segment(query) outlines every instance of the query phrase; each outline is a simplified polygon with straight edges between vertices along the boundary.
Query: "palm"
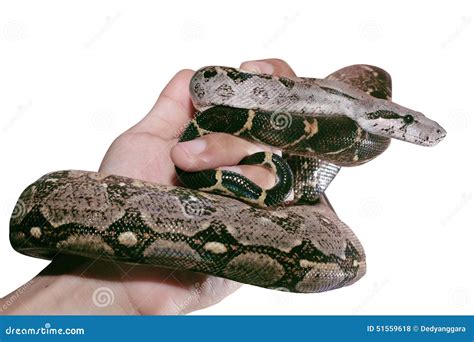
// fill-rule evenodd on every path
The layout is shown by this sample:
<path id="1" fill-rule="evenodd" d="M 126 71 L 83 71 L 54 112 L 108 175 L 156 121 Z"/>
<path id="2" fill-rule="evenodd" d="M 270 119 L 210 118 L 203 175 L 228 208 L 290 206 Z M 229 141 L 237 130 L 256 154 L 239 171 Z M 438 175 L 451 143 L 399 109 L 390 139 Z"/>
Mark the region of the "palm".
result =
<path id="1" fill-rule="evenodd" d="M 11 314 L 174 314 L 185 313 L 212 305 L 237 289 L 241 285 L 228 280 L 185 271 L 179 271 L 144 265 L 132 265 L 105 259 L 96 260 L 69 256 L 59 256 L 24 289 L 23 300 L 10 309 Z M 270 148 L 224 134 L 212 134 L 201 138 L 207 146 L 204 152 L 195 154 L 182 145 L 175 146 L 180 133 L 194 114 L 187 85 L 194 71 L 184 69 L 174 77 L 163 91 L 155 105 L 148 115 L 136 125 L 117 138 L 109 149 L 100 168 L 100 172 L 130 177 L 167 185 L 177 185 L 174 165 L 187 170 L 199 170 L 237 164 L 244 156 Z M 249 62 L 242 64 L 241 69 L 257 69 L 270 66 L 272 70 L 259 70 L 263 72 L 293 77 L 294 73 L 284 61 L 267 59 L 266 63 L 256 62 Z M 267 169 L 249 166 L 238 170 L 261 186 L 266 187 L 273 185 L 273 178 Z M 105 288 L 114 299 L 105 306 L 97 303 L 94 297 L 96 292 Z"/>
<path id="2" fill-rule="evenodd" d="M 117 270 L 114 279 L 108 281 L 110 287 L 120 283 L 131 303 L 137 312 L 144 314 L 169 313 L 184 313 L 213 304 L 238 288 L 238 284 L 224 279 L 191 272 L 179 271 L 149 266 L 116 264 L 114 268 Z M 178 142 L 176 138 L 166 139 L 148 133 L 138 132 L 128 132 L 117 139 L 113 144 L 104 159 L 101 170 L 109 173 L 118 174 L 168 185 L 176 185 L 175 167 L 170 157 L 171 148 Z M 109 263 L 101 263 L 90 270 L 90 274 L 100 274 L 104 267 L 109 268 Z"/>

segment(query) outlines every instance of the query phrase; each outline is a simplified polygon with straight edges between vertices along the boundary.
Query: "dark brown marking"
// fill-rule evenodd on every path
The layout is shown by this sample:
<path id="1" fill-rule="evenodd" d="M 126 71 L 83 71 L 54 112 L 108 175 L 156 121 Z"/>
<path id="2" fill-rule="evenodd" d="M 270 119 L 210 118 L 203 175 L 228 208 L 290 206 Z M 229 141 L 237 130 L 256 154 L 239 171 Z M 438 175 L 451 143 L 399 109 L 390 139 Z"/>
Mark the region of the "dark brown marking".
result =
<path id="1" fill-rule="evenodd" d="M 282 83 L 286 88 L 291 89 L 294 87 L 295 83 L 296 82 L 288 78 L 282 77 L 279 78 L 280 83 Z"/>
<path id="2" fill-rule="evenodd" d="M 207 79 L 212 78 L 217 75 L 217 71 L 214 69 L 210 69 L 212 70 L 208 70 L 204 71 L 203 76 L 203 77 Z"/>
<path id="3" fill-rule="evenodd" d="M 338 90 L 332 88 L 326 87 L 324 87 L 320 86 L 321 89 L 331 94 L 341 96 L 350 99 L 354 100 L 357 99 L 353 97 Z"/>

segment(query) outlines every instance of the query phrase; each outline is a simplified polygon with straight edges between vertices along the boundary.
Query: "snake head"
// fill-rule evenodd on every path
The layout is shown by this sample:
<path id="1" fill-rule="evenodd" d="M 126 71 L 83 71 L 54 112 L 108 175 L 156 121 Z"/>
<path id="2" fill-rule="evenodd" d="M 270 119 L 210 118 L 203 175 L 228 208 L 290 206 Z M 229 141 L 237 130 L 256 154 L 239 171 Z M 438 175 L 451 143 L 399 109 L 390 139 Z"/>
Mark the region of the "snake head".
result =
<path id="1" fill-rule="evenodd" d="M 360 115 L 357 123 L 365 130 L 373 134 L 405 141 L 419 145 L 426 146 L 433 146 L 440 142 L 446 135 L 446 131 L 436 122 L 428 118 L 421 113 L 404 107 L 390 101 L 382 100 L 380 101 L 375 101 L 374 105 L 365 108 L 371 108 Z"/>

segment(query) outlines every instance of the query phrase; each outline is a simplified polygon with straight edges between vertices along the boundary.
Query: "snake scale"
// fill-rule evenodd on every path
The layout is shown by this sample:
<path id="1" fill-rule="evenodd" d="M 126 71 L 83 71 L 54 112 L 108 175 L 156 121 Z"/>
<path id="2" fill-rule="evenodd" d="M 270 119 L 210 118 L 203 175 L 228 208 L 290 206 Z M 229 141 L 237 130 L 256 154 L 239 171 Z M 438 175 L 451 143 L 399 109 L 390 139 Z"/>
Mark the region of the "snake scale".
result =
<path id="1" fill-rule="evenodd" d="M 367 272 L 363 247 L 353 232 L 337 217 L 324 196 L 324 191 L 342 166 L 360 165 L 374 158 L 387 148 L 392 137 L 427 147 L 437 144 L 446 134 L 443 128 L 420 113 L 391 102 L 391 77 L 386 71 L 370 65 L 355 65 L 338 70 L 324 79 L 301 78 L 297 79 L 254 73 L 227 67 L 206 67 L 197 71 L 190 82 L 192 101 L 198 112 L 181 136 L 183 142 L 213 132 L 223 132 L 280 148 L 284 157 L 264 152 L 246 157 L 240 164 L 259 164 L 272 168 L 277 178 L 274 188 L 264 190 L 237 173 L 218 169 L 191 173 L 177 168 L 178 177 L 186 187 L 167 186 L 121 176 L 74 170 L 53 172 L 42 177 L 23 191 L 12 215 L 10 225 L 10 241 L 16 251 L 33 257 L 52 258 L 59 253 L 80 255 L 92 258 L 108 257 L 119 261 L 160 266 L 205 273 L 267 288 L 295 292 L 320 292 L 351 285 Z"/>

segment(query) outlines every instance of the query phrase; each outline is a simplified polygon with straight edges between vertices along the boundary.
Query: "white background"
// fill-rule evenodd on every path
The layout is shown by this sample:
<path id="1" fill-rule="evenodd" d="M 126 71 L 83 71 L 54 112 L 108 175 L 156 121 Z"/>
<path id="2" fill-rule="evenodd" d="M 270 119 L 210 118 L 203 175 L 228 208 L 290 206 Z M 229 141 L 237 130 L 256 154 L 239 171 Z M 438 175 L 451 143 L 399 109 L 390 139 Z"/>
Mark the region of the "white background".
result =
<path id="1" fill-rule="evenodd" d="M 52 1 L 13 1 L 0 4 L 0 298 L 16 289 L 45 267 L 48 262 L 23 256 L 13 251 L 8 242 L 9 217 L 21 190 L 45 173 L 60 169 L 96 170 L 111 141 L 146 114 L 169 79 L 180 69 L 214 65 L 238 66 L 242 61 L 270 57 L 284 58 L 303 76 L 323 77 L 342 66 L 358 63 L 374 64 L 389 71 L 393 79 L 394 101 L 420 111 L 441 124 L 449 134 L 439 146 L 429 149 L 394 140 L 387 153 L 365 166 L 342 170 L 328 191 L 329 197 L 341 218 L 353 228 L 365 247 L 368 265 L 368 274 L 353 286 L 322 294 L 289 294 L 246 286 L 214 307 L 199 313 L 208 314 L 472 314 L 474 306 L 473 243 L 473 172 L 474 24 L 472 3 L 450 1 L 441 6 L 433 2 L 421 3 L 341 1 L 293 1 L 254 1 L 227 2 L 91 1 L 72 2 Z"/>

